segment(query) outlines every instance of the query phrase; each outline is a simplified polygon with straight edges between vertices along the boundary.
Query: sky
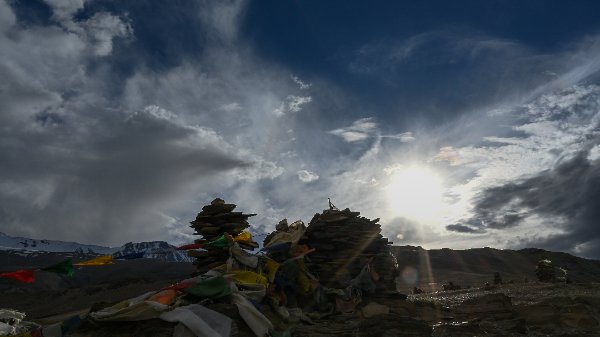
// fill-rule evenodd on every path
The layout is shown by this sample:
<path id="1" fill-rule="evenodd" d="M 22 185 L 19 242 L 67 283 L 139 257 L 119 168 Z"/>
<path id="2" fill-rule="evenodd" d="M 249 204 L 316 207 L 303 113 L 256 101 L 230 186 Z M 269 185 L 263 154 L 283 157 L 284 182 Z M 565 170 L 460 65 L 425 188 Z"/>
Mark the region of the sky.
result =
<path id="1" fill-rule="evenodd" d="M 537 247 L 600 260 L 600 19 L 600 4 L 592 1 L 341 1 L 232 1 L 0 0 L 0 232 L 10 235 L 114 246 L 130 241 L 164 240 L 177 245 L 195 239 L 189 224 L 205 204 L 218 197 L 238 205 L 237 210 L 258 214 L 251 219 L 255 232 L 268 233 L 281 219 L 310 221 L 314 214 L 328 208 L 328 197 L 339 209 L 348 208 L 370 218 L 381 218 L 382 233 L 397 245 L 463 249 L 488 246 L 503 249 Z"/>

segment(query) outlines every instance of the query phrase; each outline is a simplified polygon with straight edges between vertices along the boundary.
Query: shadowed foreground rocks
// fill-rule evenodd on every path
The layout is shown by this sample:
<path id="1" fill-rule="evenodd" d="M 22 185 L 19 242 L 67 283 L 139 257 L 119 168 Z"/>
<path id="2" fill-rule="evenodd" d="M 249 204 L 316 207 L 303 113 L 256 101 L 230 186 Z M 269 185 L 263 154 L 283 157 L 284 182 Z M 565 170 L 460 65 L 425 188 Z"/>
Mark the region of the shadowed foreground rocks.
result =
<path id="1" fill-rule="evenodd" d="M 443 337 L 482 336 L 559 336 L 567 337 L 584 336 L 600 336 L 600 284 L 548 284 L 529 283 L 507 285 L 490 290 L 475 289 L 412 295 L 406 300 L 377 298 L 377 303 L 390 307 L 388 313 L 366 317 L 360 308 L 356 313 L 331 315 L 325 319 L 315 320 L 313 325 L 301 323 L 291 324 L 283 322 L 265 306 L 265 313 L 284 336 L 313 337 L 364 337 L 423 336 Z M 148 320 L 139 322 L 83 323 L 71 336 L 83 337 L 172 336 L 176 325 L 159 320 Z M 234 322 L 232 336 L 249 337 L 254 336 L 233 305 L 225 303 L 214 303 L 205 305 L 232 318 Z M 374 300 L 367 300 L 359 306 L 363 308 Z"/>

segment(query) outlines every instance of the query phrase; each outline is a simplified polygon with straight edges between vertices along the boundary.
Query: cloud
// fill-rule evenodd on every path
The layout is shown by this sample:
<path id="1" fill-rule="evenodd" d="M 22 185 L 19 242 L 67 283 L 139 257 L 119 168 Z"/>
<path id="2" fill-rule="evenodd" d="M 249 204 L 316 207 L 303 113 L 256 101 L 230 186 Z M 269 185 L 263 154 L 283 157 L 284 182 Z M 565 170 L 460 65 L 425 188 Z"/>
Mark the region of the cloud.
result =
<path id="1" fill-rule="evenodd" d="M 403 132 L 405 133 L 401 133 L 394 135 L 383 135 L 380 137 L 385 138 L 396 139 L 404 143 L 412 142 L 416 140 L 416 138 L 414 137 L 412 132 Z"/>
<path id="2" fill-rule="evenodd" d="M 298 179 L 303 182 L 305 183 L 309 183 L 315 181 L 319 179 L 319 176 L 316 174 L 307 170 L 299 170 L 298 172 L 297 170 Z"/>
<path id="3" fill-rule="evenodd" d="M 599 257 L 600 253 L 591 243 L 600 238 L 600 232 L 596 231 L 593 218 L 598 215 L 595 210 L 600 194 L 595 187 L 600 177 L 598 162 L 592 154 L 600 143 L 600 88 L 594 85 L 582 86 L 575 85 L 552 93 L 547 93 L 528 103 L 503 112 L 502 117 L 515 113 L 519 114 L 518 122 L 510 128 L 516 133 L 507 137 L 484 137 L 485 146 L 456 148 L 446 147 L 441 149 L 433 160 L 447 160 L 475 170 L 476 176 L 461 186 L 473 190 L 473 216 L 448 226 L 447 230 L 476 233 L 482 231 L 496 231 L 501 235 L 512 235 L 520 238 L 506 243 L 514 247 L 533 246 L 565 251 L 588 257 Z"/>
<path id="4" fill-rule="evenodd" d="M 374 43 L 368 43 L 355 50 L 355 58 L 350 61 L 349 66 L 350 70 L 357 73 L 372 74 L 380 74 L 386 71 L 397 71 L 406 65 L 412 65 L 422 62 L 426 64 L 448 64 L 455 63 L 459 59 L 467 60 L 484 59 L 490 55 L 503 59 L 507 57 L 520 57 L 528 52 L 525 47 L 514 41 L 487 36 L 459 29 L 450 28 L 443 30 L 436 30 L 419 33 L 404 39 L 398 40 L 387 38 Z M 431 48 L 443 49 L 444 53 L 429 54 Z"/>
<path id="5" fill-rule="evenodd" d="M 113 47 L 113 38 L 126 38 L 132 36 L 132 30 L 131 26 L 120 18 L 106 13 L 96 13 L 89 19 L 84 22 L 83 25 L 87 37 L 94 46 L 94 53 L 99 56 L 106 56 L 111 54 Z"/>
<path id="6" fill-rule="evenodd" d="M 87 1 L 85 0 L 45 0 L 46 3 L 52 8 L 54 17 L 59 21 L 70 21 L 73 15 L 78 11 L 82 9 Z"/>
<path id="7" fill-rule="evenodd" d="M 276 178 L 280 176 L 285 172 L 284 168 L 277 165 L 276 163 L 258 158 L 255 158 L 250 166 L 254 169 L 249 170 L 245 167 L 237 171 L 237 177 L 242 180 L 255 181 L 263 179 L 272 179 Z"/>
<path id="8" fill-rule="evenodd" d="M 0 121 L 6 131 L 0 134 L 0 155 L 4 160 L 0 172 L 0 214 L 2 230 L 13 234 L 113 244 L 146 239 L 186 240 L 192 232 L 187 225 L 201 206 L 218 196 L 237 204 L 239 209 L 258 214 L 251 222 L 266 231 L 283 218 L 303 218 L 309 212 L 327 208 L 328 196 L 340 207 L 349 207 L 371 218 L 382 217 L 383 233 L 398 243 L 416 243 L 431 247 L 465 247 L 495 244 L 508 246 L 531 241 L 557 247 L 558 238 L 572 230 L 566 224 L 571 214 L 549 216 L 518 198 L 507 198 L 501 189 L 488 199 L 485 190 L 526 181 L 586 153 L 589 166 L 599 157 L 594 117 L 598 109 L 598 89 L 589 85 L 574 85 L 597 69 L 597 49 L 591 37 L 553 54 L 540 54 L 517 42 L 464 32 L 420 34 L 406 40 L 370 41 L 355 61 L 357 80 L 367 80 L 374 98 L 390 97 L 390 101 L 367 100 L 336 80 L 311 72 L 310 84 L 295 76 L 283 63 L 275 64 L 239 33 L 247 2 L 241 1 L 191 3 L 166 21 L 148 18 L 145 10 L 133 11 L 125 2 L 107 9 L 103 3 L 52 1 L 55 16 L 48 22 L 28 26 L 20 25 L 10 7 L 0 1 L 0 74 L 4 86 L 0 93 Z M 440 224 L 422 223 L 399 218 L 384 190 L 391 180 L 384 167 L 429 167 L 443 177 L 452 208 Z M 597 241 L 579 241 L 567 249 L 588 254 Z M 424 69 L 437 77 L 418 80 L 415 69 Z M 429 69 L 447 65 L 462 76 Z M 177 10 L 166 4 L 164 13 Z"/>
<path id="9" fill-rule="evenodd" d="M 91 46 L 94 54 L 98 56 L 106 56 L 111 54 L 113 45 L 113 38 L 129 38 L 132 34 L 132 26 L 124 19 L 105 12 L 99 12 L 94 14 L 89 19 L 81 21 L 75 21 L 73 18 L 76 13 L 84 8 L 86 0 L 68 0 L 64 1 L 56 0 L 46 0 L 46 3 L 53 9 L 53 17 L 57 20 L 59 24 L 70 32 L 76 34 L 82 39 L 87 41 Z"/>
<path id="10" fill-rule="evenodd" d="M 289 95 L 286 99 L 279 104 L 273 111 L 274 114 L 279 117 L 283 116 L 289 113 L 293 113 L 301 111 L 304 105 L 313 101 L 311 96 L 303 96 Z"/>
<path id="11" fill-rule="evenodd" d="M 548 226 L 552 224 L 560 230 L 560 234 L 554 234 L 547 237 L 531 237 L 518 243 L 522 246 L 533 245 L 550 249 L 565 251 L 597 259 L 600 255 L 600 249 L 593 244 L 600 239 L 600 230 L 596 225 L 600 212 L 597 206 L 600 201 L 600 165 L 597 161 L 593 162 L 587 161 L 587 152 L 582 152 L 573 158 L 561 163 L 551 170 L 546 171 L 535 176 L 516 183 L 511 183 L 485 190 L 475 208 L 475 218 L 479 219 L 489 228 L 503 229 L 521 225 L 528 216 L 535 215 L 541 218 L 543 226 Z M 495 218 L 505 218 L 510 215 L 500 214 L 507 206 L 527 211 L 523 216 L 512 217 L 505 223 L 499 225 L 495 222 Z M 546 220 L 553 219 L 559 219 L 558 224 Z"/>
<path id="12" fill-rule="evenodd" d="M 1 3 L 0 1 L 0 32 L 4 32 L 7 29 L 13 26 L 16 22 L 16 17 L 15 15 L 9 6 L 6 2 L 2 1 Z"/>
<path id="13" fill-rule="evenodd" d="M 242 108 L 239 103 L 235 102 L 233 102 L 231 103 L 222 105 L 217 109 L 227 112 L 232 112 L 241 110 Z"/>
<path id="14" fill-rule="evenodd" d="M 452 166 L 462 165 L 463 161 L 459 153 L 454 147 L 450 146 L 446 146 L 439 149 L 439 152 L 431 159 L 434 161 L 446 161 Z"/>
<path id="15" fill-rule="evenodd" d="M 291 79 L 292 79 L 294 83 L 298 84 L 300 89 L 303 90 L 310 88 L 313 85 L 310 83 L 306 83 L 301 80 L 297 76 L 293 75 L 291 75 Z"/>
<path id="16" fill-rule="evenodd" d="M 446 228 L 448 231 L 452 231 L 460 233 L 485 233 L 485 231 L 479 228 L 474 228 L 464 225 L 458 224 L 455 224 L 451 225 L 447 225 Z"/>
<path id="17" fill-rule="evenodd" d="M 355 121 L 350 126 L 329 131 L 329 133 L 340 137 L 349 143 L 360 142 L 372 138 L 377 138 L 381 139 L 384 138 L 397 140 L 403 143 L 408 143 L 416 140 L 412 132 L 407 132 L 388 135 L 381 135 L 378 124 L 373 117 L 368 117 L 366 118 L 362 118 Z"/>
<path id="18" fill-rule="evenodd" d="M 329 131 L 329 133 L 338 136 L 342 138 L 349 143 L 362 141 L 367 139 L 373 136 L 378 129 L 377 124 L 372 117 L 367 118 L 362 118 L 353 122 L 351 126 L 343 128 L 336 129 Z"/>
<path id="19" fill-rule="evenodd" d="M 310 96 L 297 96 L 291 95 L 289 96 L 288 97 L 288 111 L 293 112 L 298 112 L 302 110 L 302 105 L 309 103 L 313 100 Z"/>
<path id="20" fill-rule="evenodd" d="M 191 233 L 187 222 L 193 218 L 200 202 L 208 202 L 218 195 L 233 195 L 232 190 L 240 184 L 259 192 L 262 181 L 275 179 L 287 171 L 276 160 L 280 148 L 276 147 L 273 155 L 261 149 L 280 134 L 264 132 L 271 119 L 269 107 L 295 89 L 289 80 L 289 72 L 267 77 L 280 80 L 273 84 L 249 69 L 263 67 L 250 61 L 243 64 L 234 62 L 245 50 L 233 51 L 225 39 L 235 39 L 234 24 L 220 23 L 212 31 L 216 40 L 205 46 L 210 52 L 184 64 L 159 72 L 141 65 L 127 76 L 119 90 L 121 74 L 115 74 L 112 65 L 130 56 L 111 43 L 117 37 L 136 39 L 133 24 L 115 14 L 91 11 L 88 19 L 75 22 L 72 16 L 84 6 L 78 2 L 54 11 L 60 21 L 25 29 L 17 25 L 11 8 L 0 2 L 0 49 L 4 57 L 0 61 L 0 73 L 4 86 L 0 93 L 0 119 L 7 130 L 0 135 L 0 155 L 9 163 L 0 167 L 0 210 L 2 231 L 15 235 L 120 245 L 125 241 L 156 240 L 179 240 Z M 215 5 L 209 9 L 234 20 L 240 9 L 225 9 Z M 309 100 L 291 98 L 293 109 L 300 109 Z M 285 142 L 273 141 L 284 150 L 289 151 Z M 290 124 L 280 132 L 286 138 Z M 259 200 L 249 192 L 245 197 Z M 256 211 L 269 208 L 263 204 Z M 232 7 L 242 6 L 231 2 Z"/>
<path id="21" fill-rule="evenodd" d="M 28 156 L 19 155 L 19 144 L 3 142 L 0 152 L 11 163 L 0 168 L 4 183 L 0 188 L 0 195 L 3 205 L 0 211 L 4 220 L 3 227 L 14 233 L 39 237 L 57 237 L 88 242 L 92 238 L 99 244 L 117 244 L 124 238 L 152 239 L 162 230 L 165 218 L 158 215 L 159 210 L 167 206 L 164 202 L 179 194 L 186 194 L 188 189 L 209 183 L 206 179 L 235 168 L 249 167 L 241 155 L 212 129 L 185 125 L 172 113 L 155 106 L 128 115 L 118 112 L 97 111 L 99 118 L 65 115 L 65 123 L 52 127 L 43 125 L 11 135 L 28 142 Z M 81 123 L 93 123 L 94 127 L 76 130 L 70 125 Z"/>

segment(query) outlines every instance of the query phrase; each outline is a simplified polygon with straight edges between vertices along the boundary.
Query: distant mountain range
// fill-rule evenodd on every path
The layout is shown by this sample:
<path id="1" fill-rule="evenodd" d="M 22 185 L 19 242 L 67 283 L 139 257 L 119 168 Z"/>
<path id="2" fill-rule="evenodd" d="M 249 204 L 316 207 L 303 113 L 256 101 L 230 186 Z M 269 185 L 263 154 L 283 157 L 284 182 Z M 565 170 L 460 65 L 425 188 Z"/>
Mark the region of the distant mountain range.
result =
<path id="1" fill-rule="evenodd" d="M 73 253 L 79 255 L 111 255 L 117 257 L 134 253 L 145 252 L 143 257 L 165 261 L 174 262 L 192 262 L 193 260 L 185 252 L 176 250 L 176 247 L 169 244 L 163 241 L 158 241 L 134 243 L 130 242 L 120 247 L 107 247 L 95 245 L 82 244 L 75 242 L 39 239 L 33 239 L 21 237 L 13 237 L 0 232 L 0 250 L 11 251 L 16 251 L 20 255 L 38 255 L 45 252 L 60 253 Z"/>

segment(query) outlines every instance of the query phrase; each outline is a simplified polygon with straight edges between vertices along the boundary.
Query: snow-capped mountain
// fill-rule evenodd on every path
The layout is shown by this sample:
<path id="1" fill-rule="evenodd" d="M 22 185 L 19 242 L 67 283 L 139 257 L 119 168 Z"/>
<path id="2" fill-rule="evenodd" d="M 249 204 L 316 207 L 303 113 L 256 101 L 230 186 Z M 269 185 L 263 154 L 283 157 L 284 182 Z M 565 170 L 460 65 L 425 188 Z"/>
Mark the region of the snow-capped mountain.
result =
<path id="1" fill-rule="evenodd" d="M 191 262 L 194 260 L 183 251 L 179 251 L 173 246 L 163 241 L 153 241 L 151 242 L 147 242 L 135 243 L 129 242 L 119 248 L 113 252 L 113 257 L 119 257 L 136 253 L 145 252 L 143 256 L 145 258 L 151 258 L 165 261 L 180 262 Z"/>
<path id="2" fill-rule="evenodd" d="M 106 247 L 95 245 L 82 244 L 74 242 L 58 241 L 55 240 L 33 239 L 21 237 L 12 237 L 0 232 L 0 250 L 8 250 L 21 249 L 33 251 L 58 252 L 75 252 L 77 251 L 92 254 L 112 254 L 116 249 L 114 248 Z"/>
<path id="3" fill-rule="evenodd" d="M 0 232 L 0 250 L 12 250 L 19 251 L 23 254 L 34 254 L 38 252 L 54 252 L 58 253 L 71 252 L 81 255 L 85 254 L 92 255 L 112 255 L 115 257 L 119 257 L 130 254 L 144 252 L 143 258 L 149 258 L 175 262 L 189 262 L 194 261 L 185 252 L 176 250 L 175 247 L 163 241 L 159 241 L 135 243 L 130 242 L 120 247 L 107 247 L 95 245 L 82 244 L 73 242 L 39 239 L 33 239 L 21 237 L 12 237 Z"/>

